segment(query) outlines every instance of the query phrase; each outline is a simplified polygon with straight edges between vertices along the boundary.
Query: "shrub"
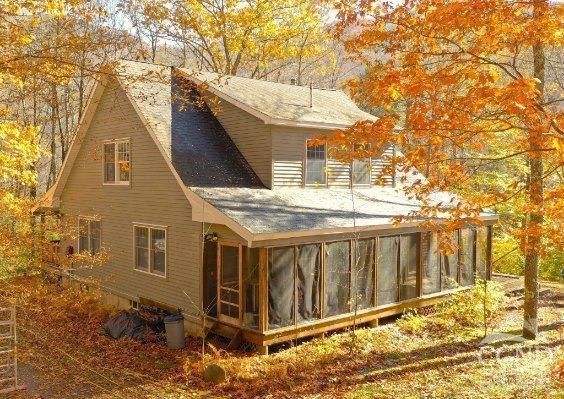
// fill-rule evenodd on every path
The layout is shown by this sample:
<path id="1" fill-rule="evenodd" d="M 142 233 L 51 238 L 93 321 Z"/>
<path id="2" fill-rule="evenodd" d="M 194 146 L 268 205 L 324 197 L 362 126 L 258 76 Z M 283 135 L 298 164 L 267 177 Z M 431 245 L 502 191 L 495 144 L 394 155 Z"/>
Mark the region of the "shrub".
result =
<path id="1" fill-rule="evenodd" d="M 501 317 L 503 309 L 505 295 L 503 287 L 500 283 L 493 281 L 487 281 L 478 279 L 473 287 L 467 290 L 454 293 L 450 298 L 435 306 L 439 317 L 446 321 L 451 321 L 460 327 L 467 327 L 482 328 L 485 334 L 494 327 Z"/>
<path id="2" fill-rule="evenodd" d="M 403 314 L 396 322 L 401 331 L 408 334 L 418 334 L 422 332 L 425 328 L 427 323 L 424 317 L 418 314 L 416 310 L 410 310 Z"/>

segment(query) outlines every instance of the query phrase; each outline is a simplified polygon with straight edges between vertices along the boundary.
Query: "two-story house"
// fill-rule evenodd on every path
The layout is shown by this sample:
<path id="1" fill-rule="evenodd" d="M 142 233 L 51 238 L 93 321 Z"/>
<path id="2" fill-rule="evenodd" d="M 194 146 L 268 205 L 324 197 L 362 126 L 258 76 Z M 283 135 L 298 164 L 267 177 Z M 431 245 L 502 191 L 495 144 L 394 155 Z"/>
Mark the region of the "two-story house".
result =
<path id="1" fill-rule="evenodd" d="M 97 83 L 55 186 L 48 193 L 46 205 L 78 230 L 75 238 L 61 242 L 61 248 L 73 247 L 74 252 L 107 253 L 107 260 L 102 266 L 75 271 L 77 278 L 91 277 L 120 306 L 147 302 L 183 311 L 190 332 L 202 331 L 203 313 L 208 328 L 254 344 L 265 353 L 269 345 L 378 319 L 438 301 L 453 290 L 473 285 L 475 276 L 487 277 L 491 258 L 491 228 L 496 216 L 484 216 L 485 225 L 460 229 L 453 237 L 460 250 L 448 257 L 437 252 L 437 237 L 421 229 L 417 223 L 392 226 L 392 218 L 420 207 L 393 184 L 376 185 L 383 163 L 382 159 L 357 160 L 348 165 L 330 159 L 326 145 L 308 146 L 308 140 L 320 134 L 328 134 L 374 116 L 361 111 L 343 92 L 211 74 L 124 60 L 118 73 Z"/>

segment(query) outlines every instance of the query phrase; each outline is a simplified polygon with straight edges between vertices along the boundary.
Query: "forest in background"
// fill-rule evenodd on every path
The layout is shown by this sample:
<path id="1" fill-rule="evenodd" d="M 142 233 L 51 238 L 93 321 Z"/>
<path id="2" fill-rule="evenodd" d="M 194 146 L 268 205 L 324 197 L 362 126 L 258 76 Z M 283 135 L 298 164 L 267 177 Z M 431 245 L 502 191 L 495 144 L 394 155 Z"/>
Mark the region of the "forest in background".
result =
<path id="1" fill-rule="evenodd" d="M 391 86 L 373 67 L 384 67 L 393 53 L 379 45 L 385 41 L 393 42 L 374 26 L 363 27 L 357 20 L 372 11 L 355 2 L 321 2 L 306 0 L 237 1 L 179 0 L 168 2 L 143 0 L 113 1 L 32 1 L 25 4 L 16 0 L 1 0 L 0 76 L 4 82 L 0 97 L 4 154 L 3 165 L 3 220 L 7 228 L 3 242 L 6 264 L 21 263 L 22 255 L 31 259 L 28 247 L 14 246 L 14 233 L 20 234 L 23 244 L 29 237 L 29 228 L 14 228 L 13 214 L 25 215 L 16 205 L 38 197 L 54 182 L 74 135 L 95 77 L 102 73 L 112 73 L 117 59 L 124 58 L 180 66 L 288 83 L 293 79 L 298 83 L 323 87 L 338 87 L 348 82 L 347 88 L 361 107 L 379 115 L 402 115 L 394 124 L 411 124 L 415 103 L 429 95 L 396 82 Z M 445 175 L 451 180 L 438 182 L 438 186 L 475 198 L 483 193 L 506 193 L 507 200 L 499 200 L 492 208 L 502 216 L 495 237 L 494 270 L 523 275 L 527 245 L 524 230 L 532 213 L 527 198 L 531 180 L 527 148 L 506 151 L 516 132 L 505 128 L 474 146 L 468 146 L 468 137 L 447 137 L 436 149 L 437 153 L 450 155 L 441 165 L 430 157 L 417 167 L 428 177 L 437 176 L 449 168 L 461 173 Z M 491 60 L 478 65 L 486 71 L 478 76 L 463 76 L 470 84 L 504 88 L 513 82 L 497 66 L 512 68 L 521 76 L 532 76 L 535 68 L 531 42 L 525 40 L 528 19 L 537 4 L 550 10 L 543 18 L 544 30 L 537 35 L 544 44 L 543 104 L 553 113 L 556 127 L 561 117 L 562 83 L 562 32 L 558 25 L 561 7 L 547 2 L 481 1 L 483 7 L 493 7 L 495 12 L 482 11 L 489 17 L 502 21 L 505 12 L 510 16 L 499 30 L 480 40 L 491 40 Z M 564 257 L 562 247 L 562 185 L 562 136 L 560 132 L 546 141 L 551 146 L 545 153 L 548 174 L 543 176 L 545 205 L 551 216 L 546 218 L 540 264 L 541 279 L 562 280 Z M 444 34 L 486 27 L 472 25 L 473 14 L 452 22 L 456 27 Z M 517 47 L 512 59 L 506 60 L 506 49 L 494 40 L 495 34 Z M 422 4 L 421 15 L 427 18 L 441 16 L 426 7 L 430 2 L 409 2 L 405 5 Z M 403 148 L 416 152 L 417 137 L 404 136 Z M 446 2 L 443 11 L 464 14 L 466 9 L 455 10 Z M 393 7 L 377 3 L 385 16 Z M 524 27 L 522 32 L 506 28 L 511 24 Z M 494 96 L 481 90 L 474 95 Z M 420 62 L 414 54 L 408 62 Z M 517 105 L 528 109 L 528 102 Z M 395 163 L 413 159 L 391 160 Z M 427 19 L 436 26 L 438 20 Z M 453 76 L 461 71 L 449 70 Z M 471 158 L 479 159 L 479 166 Z"/>

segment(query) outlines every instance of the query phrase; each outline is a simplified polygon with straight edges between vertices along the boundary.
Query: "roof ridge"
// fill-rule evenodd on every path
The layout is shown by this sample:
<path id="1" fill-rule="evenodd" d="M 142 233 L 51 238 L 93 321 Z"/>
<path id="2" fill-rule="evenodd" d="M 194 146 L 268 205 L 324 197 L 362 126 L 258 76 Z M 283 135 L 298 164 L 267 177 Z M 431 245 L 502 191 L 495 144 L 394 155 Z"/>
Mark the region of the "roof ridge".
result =
<path id="1" fill-rule="evenodd" d="M 188 70 L 192 73 L 208 73 L 218 75 L 219 78 L 236 78 L 255 81 L 263 82 L 281 85 L 293 87 L 298 87 L 309 88 L 309 85 L 301 85 L 288 83 L 278 82 L 274 81 L 243 76 L 238 75 L 220 74 L 220 73 L 203 70 L 191 70 L 185 67 L 172 67 L 176 68 Z M 312 88 L 316 90 L 335 91 L 342 91 L 341 89 L 335 88 L 328 88 L 312 86 Z"/>
<path id="2" fill-rule="evenodd" d="M 140 63 L 148 65 L 158 66 L 188 70 L 192 73 L 208 73 L 218 75 L 219 78 L 229 78 L 233 77 L 236 78 L 269 83 L 287 86 L 309 88 L 309 85 L 286 83 L 263 79 L 259 79 L 245 76 L 236 75 L 222 74 L 215 72 L 205 70 L 201 69 L 191 69 L 187 67 L 183 66 L 176 66 L 169 64 L 165 64 L 154 62 L 142 60 L 136 60 L 123 57 L 119 61 L 126 61 Z M 312 86 L 312 89 L 318 90 L 331 91 L 342 91 L 342 89 L 336 88 L 330 88 L 324 87 Z"/>

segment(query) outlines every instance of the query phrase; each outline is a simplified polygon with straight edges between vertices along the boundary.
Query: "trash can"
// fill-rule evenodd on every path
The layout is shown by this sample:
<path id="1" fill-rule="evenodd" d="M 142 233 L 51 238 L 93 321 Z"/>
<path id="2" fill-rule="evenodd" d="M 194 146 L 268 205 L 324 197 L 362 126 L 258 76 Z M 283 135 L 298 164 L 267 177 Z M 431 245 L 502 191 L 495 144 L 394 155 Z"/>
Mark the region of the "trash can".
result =
<path id="1" fill-rule="evenodd" d="M 165 316 L 164 320 L 166 333 L 167 342 L 167 346 L 171 349 L 180 349 L 185 347 L 184 323 L 184 319 L 181 314 Z"/>

